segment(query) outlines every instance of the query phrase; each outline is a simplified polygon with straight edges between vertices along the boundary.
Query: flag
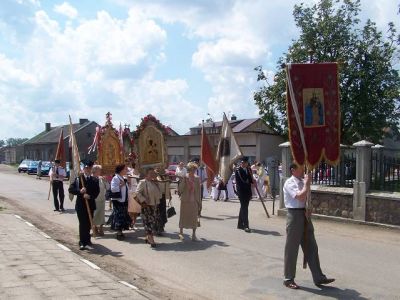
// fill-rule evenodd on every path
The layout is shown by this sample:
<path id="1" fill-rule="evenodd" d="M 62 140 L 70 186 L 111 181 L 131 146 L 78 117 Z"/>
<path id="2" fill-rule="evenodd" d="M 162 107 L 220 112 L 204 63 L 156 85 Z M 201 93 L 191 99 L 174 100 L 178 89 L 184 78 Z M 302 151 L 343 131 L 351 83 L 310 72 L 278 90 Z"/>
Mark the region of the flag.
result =
<path id="1" fill-rule="evenodd" d="M 309 63 L 307 64 L 289 64 L 287 67 L 287 84 L 289 93 L 287 93 L 287 110 L 289 129 L 289 135 L 293 156 L 296 162 L 301 165 L 306 164 L 307 168 L 314 169 L 323 159 L 332 165 L 338 164 L 340 155 L 340 109 L 338 83 L 337 63 Z"/>
<path id="2" fill-rule="evenodd" d="M 70 125 L 70 126 L 69 146 L 71 150 L 71 155 L 70 160 L 71 158 L 70 167 L 70 184 L 73 183 L 80 174 L 80 157 L 76 140 L 73 130 L 72 121 L 71 122 L 71 117 L 69 115 Z M 70 192 L 69 197 L 71 202 L 74 196 Z"/>
<path id="3" fill-rule="evenodd" d="M 219 174 L 221 177 L 222 181 L 226 184 L 231 176 L 233 171 L 233 165 L 237 160 L 243 156 L 240 148 L 237 142 L 231 127 L 224 112 L 221 131 L 221 135 L 218 146 L 217 153 L 217 161 L 219 165 Z"/>
<path id="4" fill-rule="evenodd" d="M 203 162 L 206 167 L 207 179 L 207 188 L 209 188 L 213 182 L 214 178 L 218 173 L 218 165 L 215 159 L 215 155 L 214 150 L 211 146 L 207 135 L 206 134 L 204 127 L 204 122 L 202 128 L 201 149 L 201 161 Z"/>
<path id="5" fill-rule="evenodd" d="M 55 158 L 56 161 L 57 159 L 61 161 L 60 165 L 64 168 L 66 167 L 64 143 L 63 132 L 63 128 L 61 128 L 61 130 L 60 134 L 57 148 Z"/>

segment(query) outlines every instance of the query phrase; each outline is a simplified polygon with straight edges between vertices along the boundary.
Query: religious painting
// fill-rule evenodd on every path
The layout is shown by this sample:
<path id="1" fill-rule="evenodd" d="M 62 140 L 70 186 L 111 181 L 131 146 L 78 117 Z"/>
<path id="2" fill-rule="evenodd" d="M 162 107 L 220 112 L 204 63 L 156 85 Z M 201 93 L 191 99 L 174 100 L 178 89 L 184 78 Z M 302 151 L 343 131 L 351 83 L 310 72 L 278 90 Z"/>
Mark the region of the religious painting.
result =
<path id="1" fill-rule="evenodd" d="M 115 171 L 115 167 L 119 164 L 124 163 L 124 156 L 123 149 L 121 149 L 121 144 L 119 139 L 118 134 L 113 125 L 111 121 L 111 113 L 106 114 L 106 124 L 101 128 L 98 143 L 97 141 L 98 155 L 98 162 L 102 167 L 102 171 L 103 175 L 113 175 Z"/>
<path id="2" fill-rule="evenodd" d="M 163 162 L 164 151 L 163 146 L 163 136 L 160 130 L 159 130 L 154 126 L 147 126 L 143 131 L 139 139 L 140 165 L 145 166 L 151 166 L 164 163 Z"/>
<path id="3" fill-rule="evenodd" d="M 153 168 L 166 168 L 168 163 L 168 158 L 165 139 L 166 135 L 168 135 L 167 127 L 163 125 L 153 115 L 148 115 L 143 118 L 141 123 L 137 126 L 137 130 L 133 133 L 133 137 L 136 142 L 134 146 L 137 157 L 137 163 L 139 172 L 143 174 L 146 168 L 152 167 Z"/>
<path id="4" fill-rule="evenodd" d="M 304 88 L 303 91 L 303 96 L 304 118 L 304 127 L 313 127 L 324 126 L 325 124 L 324 102 L 323 89 L 321 88 Z"/>

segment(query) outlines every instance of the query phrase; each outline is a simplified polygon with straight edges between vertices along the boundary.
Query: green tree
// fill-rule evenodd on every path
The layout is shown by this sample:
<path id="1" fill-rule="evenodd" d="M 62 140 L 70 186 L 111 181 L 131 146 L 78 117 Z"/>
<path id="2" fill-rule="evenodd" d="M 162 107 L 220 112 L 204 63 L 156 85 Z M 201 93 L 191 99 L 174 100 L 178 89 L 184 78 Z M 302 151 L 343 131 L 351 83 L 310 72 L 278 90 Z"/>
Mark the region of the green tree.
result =
<path id="1" fill-rule="evenodd" d="M 369 20 L 361 27 L 358 17 L 360 10 L 359 0 L 321 0 L 316 4 L 308 8 L 305 4 L 295 5 L 293 14 L 296 26 L 300 29 L 300 37 L 292 42 L 287 52 L 280 57 L 277 63 L 277 72 L 273 78 L 267 78 L 261 66 L 254 69 L 258 72 L 258 81 L 262 81 L 264 85 L 254 93 L 254 99 L 260 110 L 260 114 L 265 121 L 280 134 L 287 135 L 286 98 L 286 71 L 284 67 L 285 63 L 302 63 L 309 62 L 311 56 L 313 62 L 339 62 L 339 85 L 341 97 L 341 125 L 342 143 L 351 144 L 363 138 L 377 143 L 383 138 L 384 129 L 389 128 L 397 132 L 399 126 L 400 106 L 400 79 L 399 72 L 393 67 L 398 63 L 399 45 L 400 40 L 393 23 L 389 23 L 385 36 L 377 28 L 374 22 Z"/>
<path id="2" fill-rule="evenodd" d="M 7 146 L 15 146 L 19 145 L 28 140 L 27 138 L 9 138 L 6 140 Z"/>
<path id="3" fill-rule="evenodd" d="M 4 145 L 6 144 L 4 140 L 0 140 L 0 147 L 6 146 Z"/>

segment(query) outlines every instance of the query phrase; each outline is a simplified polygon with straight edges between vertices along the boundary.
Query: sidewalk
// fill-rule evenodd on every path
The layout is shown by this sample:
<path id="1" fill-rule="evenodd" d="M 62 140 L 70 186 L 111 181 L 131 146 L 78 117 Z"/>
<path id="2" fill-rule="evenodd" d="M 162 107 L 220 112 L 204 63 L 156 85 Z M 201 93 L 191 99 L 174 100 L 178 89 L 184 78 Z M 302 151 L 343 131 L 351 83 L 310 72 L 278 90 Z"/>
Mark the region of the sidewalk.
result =
<path id="1" fill-rule="evenodd" d="M 102 270 L 95 265 L 72 252 L 20 217 L 12 214 L 0 213 L 0 299 L 111 299 L 115 298 L 132 299 L 146 299 L 137 288 L 125 282 L 121 282 L 112 275 Z"/>

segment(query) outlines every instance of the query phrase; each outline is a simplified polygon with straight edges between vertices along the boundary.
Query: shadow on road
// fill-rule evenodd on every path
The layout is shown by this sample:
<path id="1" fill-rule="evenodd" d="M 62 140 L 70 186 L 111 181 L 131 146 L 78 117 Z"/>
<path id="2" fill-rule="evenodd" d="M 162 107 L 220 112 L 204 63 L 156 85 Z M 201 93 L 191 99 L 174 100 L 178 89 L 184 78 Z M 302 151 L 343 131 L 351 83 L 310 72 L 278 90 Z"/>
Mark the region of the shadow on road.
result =
<path id="1" fill-rule="evenodd" d="M 203 239 L 199 239 L 197 242 L 191 241 L 190 236 L 186 235 L 183 236 L 185 236 L 185 240 L 183 241 L 179 241 L 171 243 L 157 243 L 157 248 L 155 248 L 155 250 L 160 251 L 171 251 L 182 252 L 201 251 L 205 250 L 213 246 L 228 247 L 229 247 L 229 245 L 223 242 Z M 178 235 L 177 233 L 176 236 Z"/>
<path id="2" fill-rule="evenodd" d="M 252 233 L 254 233 L 262 235 L 268 235 L 277 236 L 281 236 L 283 235 L 279 232 L 275 231 L 271 231 L 256 229 L 251 229 L 252 231 Z"/>
<path id="3" fill-rule="evenodd" d="M 358 291 L 351 289 L 342 289 L 335 287 L 327 286 L 321 287 L 321 289 L 312 288 L 304 287 L 302 285 L 301 290 L 318 295 L 323 296 L 328 296 L 334 299 L 347 299 L 362 300 L 366 300 L 369 298 L 362 297 L 360 293 Z"/>
<path id="4" fill-rule="evenodd" d="M 124 255 L 120 252 L 113 251 L 110 249 L 100 244 L 94 244 L 92 245 L 93 249 L 89 249 L 86 251 L 92 254 L 98 255 L 102 257 L 106 256 L 121 257 Z"/>

